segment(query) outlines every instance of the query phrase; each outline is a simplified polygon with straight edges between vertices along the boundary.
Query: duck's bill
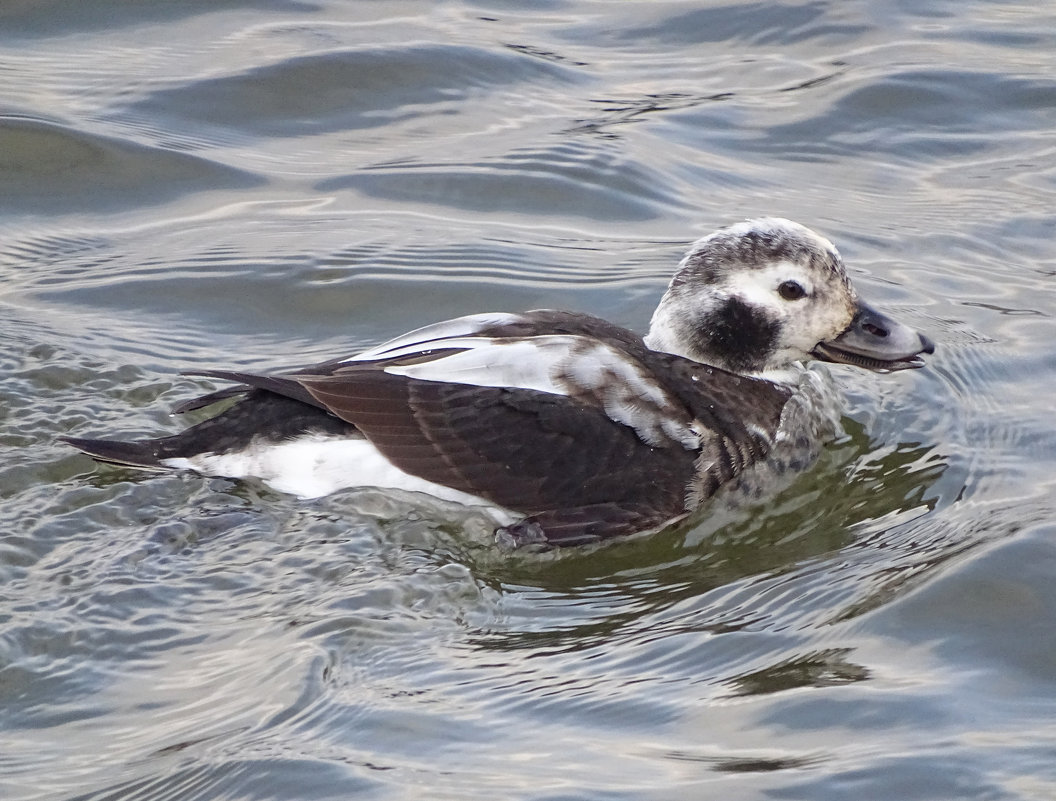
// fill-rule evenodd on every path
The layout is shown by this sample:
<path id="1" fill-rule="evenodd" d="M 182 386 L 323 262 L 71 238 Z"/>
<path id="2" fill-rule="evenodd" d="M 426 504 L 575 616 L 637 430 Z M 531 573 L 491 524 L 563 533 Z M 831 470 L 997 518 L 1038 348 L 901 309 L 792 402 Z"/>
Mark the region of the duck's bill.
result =
<path id="1" fill-rule="evenodd" d="M 835 339 L 820 343 L 811 351 L 815 357 L 824 361 L 853 365 L 878 372 L 885 372 L 924 367 L 923 354 L 934 353 L 934 343 L 925 336 L 860 302 L 859 308 L 849 327 Z"/>

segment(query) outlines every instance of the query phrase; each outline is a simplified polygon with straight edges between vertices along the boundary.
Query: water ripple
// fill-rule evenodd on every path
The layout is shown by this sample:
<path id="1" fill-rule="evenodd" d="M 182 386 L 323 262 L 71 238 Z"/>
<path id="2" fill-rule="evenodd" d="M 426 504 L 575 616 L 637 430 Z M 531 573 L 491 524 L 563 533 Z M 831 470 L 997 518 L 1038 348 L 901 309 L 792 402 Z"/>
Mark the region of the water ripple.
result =
<path id="1" fill-rule="evenodd" d="M 586 2 L 507 3 L 185 2 L 62 4 L 2 3 L 0 276 L 0 796 L 19 799 L 565 798 L 644 799 L 725 795 L 736 797 L 873 798 L 1048 797 L 1052 796 L 1055 440 L 1052 423 L 1055 144 L 1052 8 L 935 0 L 911 4 Z M 687 242 L 715 226 L 758 214 L 785 214 L 837 240 L 862 294 L 938 341 L 926 369 L 882 376 L 833 367 L 847 393 L 846 432 L 808 472 L 758 500 L 718 499 L 698 521 L 651 537 L 549 554 L 499 554 L 487 515 L 366 490 L 303 503 L 243 482 L 101 468 L 55 439 L 65 433 L 138 435 L 178 429 L 166 409 L 210 384 L 175 377 L 193 365 L 275 368 L 347 353 L 427 321 L 485 309 L 574 307 L 641 329 Z"/>
<path id="2" fill-rule="evenodd" d="M 198 80 L 184 87 L 158 90 L 129 108 L 133 113 L 209 126 L 225 126 L 262 137 L 291 136 L 383 126 L 411 116 L 419 120 L 423 115 L 440 114 L 469 99 L 477 89 L 503 83 L 525 81 L 574 82 L 575 73 L 549 62 L 523 58 L 513 54 L 460 46 L 420 45 L 397 48 L 360 49 L 290 58 L 273 65 L 259 66 L 243 74 Z"/>
<path id="3" fill-rule="evenodd" d="M 4 167 L 0 181 L 0 211 L 10 214 L 47 213 L 66 213 L 86 207 L 117 209 L 149 203 L 163 203 L 185 194 L 211 189 L 247 189 L 262 182 L 253 175 L 194 156 L 152 148 L 93 134 L 54 122 L 10 115 L 0 118 L 0 149 L 3 153 Z"/>

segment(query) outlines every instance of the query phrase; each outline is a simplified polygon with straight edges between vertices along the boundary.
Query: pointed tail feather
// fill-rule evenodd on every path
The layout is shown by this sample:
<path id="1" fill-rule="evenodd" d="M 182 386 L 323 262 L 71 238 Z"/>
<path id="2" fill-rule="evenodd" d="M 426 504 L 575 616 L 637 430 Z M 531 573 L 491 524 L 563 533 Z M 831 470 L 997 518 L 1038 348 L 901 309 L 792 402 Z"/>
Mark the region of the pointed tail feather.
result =
<path id="1" fill-rule="evenodd" d="M 119 466 L 156 471 L 165 471 L 171 469 L 160 462 L 153 441 L 134 442 L 96 439 L 86 439 L 70 437 L 60 437 L 59 439 L 74 447 L 98 461 Z"/>

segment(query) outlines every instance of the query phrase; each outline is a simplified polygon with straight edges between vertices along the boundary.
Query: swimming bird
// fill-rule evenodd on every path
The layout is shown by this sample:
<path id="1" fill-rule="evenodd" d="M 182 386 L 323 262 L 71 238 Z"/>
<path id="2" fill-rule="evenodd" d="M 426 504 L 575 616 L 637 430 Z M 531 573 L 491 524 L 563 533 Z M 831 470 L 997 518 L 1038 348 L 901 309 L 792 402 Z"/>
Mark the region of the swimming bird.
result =
<path id="1" fill-rule="evenodd" d="M 783 218 L 760 218 L 728 226 L 696 241 L 682 259 L 643 336 L 586 313 L 550 310 L 475 314 L 422 327 L 363 352 L 276 375 L 210 369 L 188 373 L 235 383 L 179 405 L 176 414 L 235 400 L 218 414 L 175 435 L 137 441 L 65 437 L 66 442 L 102 462 L 153 470 L 192 470 L 205 475 L 257 479 L 278 491 L 314 498 L 356 485 L 423 492 L 447 501 L 490 507 L 497 515 L 496 541 L 505 546 L 582 544 L 667 527 L 690 516 L 720 488 L 769 462 L 794 463 L 796 453 L 814 454 L 832 413 L 827 385 L 802 365 L 811 360 L 841 363 L 879 372 L 920 367 L 935 347 L 928 338 L 865 304 L 852 286 L 835 245 L 808 228 Z"/>

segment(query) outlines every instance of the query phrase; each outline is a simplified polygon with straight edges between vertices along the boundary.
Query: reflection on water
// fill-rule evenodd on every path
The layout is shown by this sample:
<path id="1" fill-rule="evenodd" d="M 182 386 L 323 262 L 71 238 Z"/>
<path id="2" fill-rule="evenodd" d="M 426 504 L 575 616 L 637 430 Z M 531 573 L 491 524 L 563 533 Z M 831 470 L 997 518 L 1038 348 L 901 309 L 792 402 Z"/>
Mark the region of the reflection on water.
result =
<path id="1" fill-rule="evenodd" d="M 1056 269 L 1053 12 L 1004 4 L 693 4 L 559 2 L 531 8 L 511 3 L 102 3 L 9 3 L 0 8 L 0 39 L 10 57 L 0 75 L 0 522 L 0 796 L 6 799 L 667 798 L 715 794 L 793 798 L 905 798 L 1050 798 L 1053 794 L 1054 552 L 1052 282 Z M 363 489 L 307 503 L 227 480 L 101 469 L 54 442 L 60 434 L 175 430 L 165 410 L 209 386 L 176 374 L 194 366 L 279 368 L 351 352 L 428 321 L 487 309 L 580 308 L 641 330 L 687 242 L 720 224 L 759 214 L 791 216 L 836 240 L 863 294 L 939 342 L 926 370 L 881 377 L 833 367 L 847 394 L 846 434 L 786 488 L 748 503 L 719 502 L 686 527 L 604 546 L 510 556 L 492 548 L 484 515 Z"/>

